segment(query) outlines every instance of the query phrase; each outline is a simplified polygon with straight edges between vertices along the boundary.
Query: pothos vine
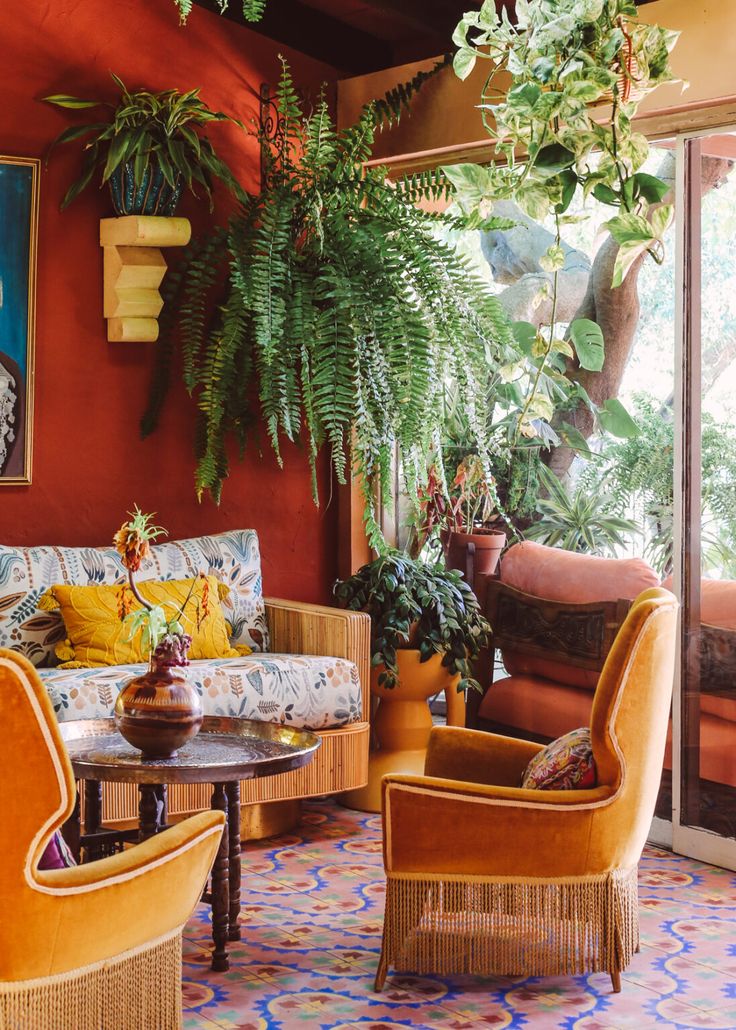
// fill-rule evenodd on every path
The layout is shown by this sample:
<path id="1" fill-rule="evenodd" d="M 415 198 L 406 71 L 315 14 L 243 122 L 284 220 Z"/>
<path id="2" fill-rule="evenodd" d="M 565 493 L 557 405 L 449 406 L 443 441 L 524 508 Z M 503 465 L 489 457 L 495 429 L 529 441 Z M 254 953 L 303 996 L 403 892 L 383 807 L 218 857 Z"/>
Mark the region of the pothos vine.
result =
<path id="1" fill-rule="evenodd" d="M 663 235 L 672 220 L 673 206 L 663 203 L 670 186 L 641 170 L 649 151 L 647 139 L 633 129 L 632 122 L 642 97 L 673 77 L 668 56 L 678 33 L 639 21 L 634 0 L 516 0 L 516 23 L 512 25 L 505 10 L 498 14 L 494 0 L 486 0 L 480 10 L 466 12 L 455 31 L 454 69 L 464 80 L 481 60 L 492 64 L 483 86 L 480 107 L 485 127 L 495 146 L 495 161 L 488 166 L 458 165 L 444 169 L 464 210 L 489 210 L 494 200 L 512 200 L 535 221 L 554 214 L 554 241 L 539 263 L 551 276 L 551 314 L 546 337 L 531 323 L 516 323 L 517 339 L 530 360 L 529 387 L 512 434 L 512 448 L 522 436 L 555 436 L 545 417 L 553 406 L 551 399 L 564 376 L 550 363 L 556 353 L 575 358 L 582 369 L 601 371 L 605 356 L 605 343 L 600 326 L 588 319 L 575 319 L 568 327 L 565 339 L 558 339 L 555 325 L 560 273 L 566 258 L 561 244 L 563 226 L 573 218 L 566 214 L 578 190 L 619 211 L 604 225 L 618 245 L 612 285 L 619 286 L 638 257 L 647 252 L 660 263 L 663 257 Z M 617 423 L 620 430 L 629 420 L 618 401 L 608 401 L 608 410 L 594 410 L 600 421 Z M 573 435 L 565 442 L 575 447 Z"/>

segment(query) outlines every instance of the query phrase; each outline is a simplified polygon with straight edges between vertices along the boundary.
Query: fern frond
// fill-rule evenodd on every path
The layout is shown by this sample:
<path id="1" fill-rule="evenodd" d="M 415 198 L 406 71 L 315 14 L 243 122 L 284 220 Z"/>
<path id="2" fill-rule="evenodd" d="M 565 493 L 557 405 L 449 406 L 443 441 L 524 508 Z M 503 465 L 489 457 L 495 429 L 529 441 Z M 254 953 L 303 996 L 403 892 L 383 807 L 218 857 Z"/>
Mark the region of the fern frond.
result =
<path id="1" fill-rule="evenodd" d="M 367 164 L 375 130 L 374 110 L 366 108 L 356 125 L 337 131 L 323 96 L 308 113 L 303 110 L 285 64 L 275 97 L 289 134 L 286 158 L 256 196 L 232 217 L 228 225 L 194 247 L 185 266 L 178 306 L 184 379 L 198 407 L 196 489 L 219 498 L 228 467 L 226 440 L 232 433 L 242 448 L 254 415 L 250 404 L 257 398 L 258 412 L 279 462 L 282 438 L 304 442 L 317 501 L 317 455 L 326 447 L 337 480 L 357 474 L 363 479 L 367 506 L 366 524 L 373 545 L 381 546 L 373 487 L 390 492 L 395 449 L 408 484 L 418 484 L 440 444 L 446 382 L 454 381 L 483 461 L 491 460 L 484 415 L 476 403 L 513 338 L 500 306 L 451 246 L 442 242 L 435 231 L 437 220 L 415 207 L 417 197 L 440 196 L 447 186 L 440 173 L 425 172 L 393 188 L 380 168 Z M 388 108 L 403 107 L 427 74 L 397 93 Z M 223 304 L 209 317 L 222 267 L 227 275 Z"/>
<path id="2" fill-rule="evenodd" d="M 391 127 L 399 122 L 402 114 L 410 110 L 411 102 L 425 84 L 452 63 L 452 54 L 448 53 L 441 59 L 428 71 L 420 71 L 409 81 L 399 84 L 387 92 L 384 97 L 377 100 L 371 105 L 373 119 L 377 128 L 382 129 L 386 126 Z"/>

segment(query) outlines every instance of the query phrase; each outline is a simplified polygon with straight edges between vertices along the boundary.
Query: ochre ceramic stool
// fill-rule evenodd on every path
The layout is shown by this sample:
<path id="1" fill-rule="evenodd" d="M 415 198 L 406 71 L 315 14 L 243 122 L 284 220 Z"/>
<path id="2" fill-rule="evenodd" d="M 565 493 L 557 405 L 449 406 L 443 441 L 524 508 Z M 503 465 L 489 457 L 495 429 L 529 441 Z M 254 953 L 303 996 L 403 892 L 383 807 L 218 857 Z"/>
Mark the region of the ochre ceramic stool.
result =
<path id="1" fill-rule="evenodd" d="M 371 694 L 380 700 L 373 724 L 374 737 L 378 747 L 370 753 L 368 779 L 366 786 L 341 795 L 341 803 L 350 808 L 370 812 L 381 812 L 381 780 L 386 773 L 422 775 L 432 723 L 428 700 L 439 692 L 447 692 L 448 704 L 448 722 L 461 723 L 464 706 L 462 697 L 455 698 L 459 676 L 450 674 L 441 663 L 441 656 L 437 655 L 421 663 L 419 650 L 408 649 L 397 651 L 399 683 L 390 691 L 377 683 L 384 666 L 377 666 L 371 672 Z"/>

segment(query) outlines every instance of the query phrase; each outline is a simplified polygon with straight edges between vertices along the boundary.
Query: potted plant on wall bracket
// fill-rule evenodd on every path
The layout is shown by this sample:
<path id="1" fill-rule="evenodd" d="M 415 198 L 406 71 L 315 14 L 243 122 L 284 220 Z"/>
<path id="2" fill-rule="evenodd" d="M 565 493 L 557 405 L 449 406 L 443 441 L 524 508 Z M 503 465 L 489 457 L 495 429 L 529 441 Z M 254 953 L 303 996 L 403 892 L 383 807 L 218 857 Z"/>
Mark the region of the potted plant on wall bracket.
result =
<path id="1" fill-rule="evenodd" d="M 673 217 L 673 207 L 665 202 L 670 184 L 640 170 L 649 153 L 648 142 L 632 125 L 640 100 L 659 85 L 674 80 L 668 56 L 678 34 L 638 20 L 634 0 L 517 0 L 515 24 L 489 0 L 479 10 L 467 12 L 455 30 L 455 71 L 465 79 L 479 61 L 489 66 L 480 103 L 484 125 L 495 146 L 495 161 L 488 166 L 460 165 L 443 169 L 456 187 L 460 201 L 468 211 L 501 200 L 513 200 L 527 217 L 539 221 L 550 215 L 554 222 L 554 239 L 539 263 L 550 278 L 549 316 L 545 324 L 515 323 L 518 345 L 534 361 L 511 440 L 512 448 L 544 427 L 553 410 L 554 384 L 566 389 L 577 367 L 599 373 L 605 361 L 605 341 L 600 327 L 583 308 L 561 336 L 556 324 L 559 275 L 565 264 L 562 229 L 571 219 L 567 212 L 578 189 L 618 211 L 605 225 L 617 246 L 612 286 L 619 287 L 634 264 L 647 253 L 660 263 L 663 257 L 663 236 Z M 624 436 L 631 421 L 614 398 L 599 409 L 579 390 L 578 404 L 586 405 L 601 423 L 614 423 Z M 582 447 L 585 442 L 573 427 L 572 435 Z"/>
<path id="2" fill-rule="evenodd" d="M 84 159 L 80 176 L 69 188 L 61 204 L 63 210 L 90 184 L 96 173 L 100 173 L 102 184 L 108 183 L 115 213 L 120 216 L 135 214 L 173 216 L 184 188 L 196 194 L 198 186 L 207 194 L 212 209 L 212 179 L 219 179 L 240 198 L 242 193 L 236 179 L 228 167 L 217 155 L 210 141 L 196 130 L 215 122 L 230 122 L 243 128 L 242 123 L 223 113 L 210 110 L 199 97 L 199 88 L 183 93 L 173 89 L 157 93 L 144 90 L 129 91 L 120 78 L 112 73 L 112 78 L 121 91 L 117 104 L 60 94 L 44 97 L 47 103 L 69 110 L 103 109 L 107 115 L 64 130 L 52 144 L 49 153 L 56 145 L 90 137 L 84 144 Z"/>
<path id="3" fill-rule="evenodd" d="M 158 289 L 167 268 L 159 247 L 186 246 L 192 233 L 188 219 L 173 217 L 184 188 L 196 194 L 199 187 L 207 194 L 212 209 L 212 180 L 217 177 L 241 200 L 244 196 L 232 172 L 216 154 L 210 141 L 196 130 L 213 122 L 228 121 L 243 127 L 237 120 L 208 108 L 199 97 L 199 88 L 183 93 L 173 89 L 158 93 L 142 90 L 131 92 L 114 73 L 113 77 L 122 94 L 117 104 L 83 99 L 61 94 L 43 98 L 50 104 L 71 110 L 106 109 L 108 117 L 67 128 L 50 147 L 87 138 L 81 175 L 69 188 L 60 206 L 64 209 L 90 184 L 97 172 L 109 187 L 116 218 L 101 220 L 100 242 L 104 249 L 104 293 L 103 312 L 107 322 L 108 340 L 119 342 L 151 342 L 158 337 L 158 316 L 164 303 Z M 147 248 L 145 261 L 141 259 L 141 247 Z"/>
<path id="4" fill-rule="evenodd" d="M 357 123 L 337 131 L 324 96 L 305 111 L 285 64 L 274 100 L 282 121 L 278 147 L 261 128 L 258 134 L 265 156 L 262 190 L 246 201 L 227 226 L 194 243 L 168 287 L 180 333 L 170 341 L 181 344 L 185 384 L 198 407 L 196 490 L 218 499 L 229 470 L 227 440 L 231 434 L 241 446 L 246 442 L 256 379 L 261 417 L 279 462 L 282 439 L 303 442 L 311 463 L 315 499 L 317 456 L 324 448 L 340 483 L 357 473 L 364 486 L 367 525 L 372 545 L 383 546 L 375 512 L 375 484 L 389 488 L 395 449 L 399 451 L 405 476 L 416 486 L 441 427 L 443 412 L 441 385 L 448 376 L 457 379 L 481 460 L 487 453 L 474 402 L 489 367 L 506 360 L 514 339 L 498 302 L 454 250 L 434 233 L 438 218 L 417 209 L 416 200 L 443 189 L 434 176 L 421 176 L 390 185 L 384 169 L 368 164 L 377 124 L 377 104 L 366 107 Z M 154 429 L 172 367 L 172 346 L 162 349 L 142 430 Z M 391 118 L 391 105 L 378 108 Z"/>
<path id="5" fill-rule="evenodd" d="M 490 628 L 470 587 L 464 582 L 458 572 L 412 559 L 399 551 L 389 551 L 335 586 L 335 596 L 341 607 L 370 614 L 372 623 L 371 693 L 380 700 L 373 727 L 379 748 L 371 755 L 368 785 L 348 795 L 347 804 L 360 810 L 381 811 L 381 777 L 388 772 L 422 773 L 432 720 L 426 700 L 444 690 L 447 701 L 449 723 L 464 724 L 464 708 L 461 695 L 467 689 L 481 689 L 471 672 L 472 662 L 489 642 Z"/>

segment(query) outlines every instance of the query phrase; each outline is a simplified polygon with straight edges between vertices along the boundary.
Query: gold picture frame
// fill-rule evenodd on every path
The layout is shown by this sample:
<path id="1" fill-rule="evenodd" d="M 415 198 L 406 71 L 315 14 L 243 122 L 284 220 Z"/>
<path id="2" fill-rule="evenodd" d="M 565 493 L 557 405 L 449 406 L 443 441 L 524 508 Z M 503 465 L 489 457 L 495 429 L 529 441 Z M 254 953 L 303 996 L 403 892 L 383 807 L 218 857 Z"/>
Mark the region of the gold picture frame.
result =
<path id="1" fill-rule="evenodd" d="M 35 376 L 36 277 L 40 179 L 40 159 L 0 155 L 0 485 L 30 484 L 32 479 L 33 411 Z"/>

